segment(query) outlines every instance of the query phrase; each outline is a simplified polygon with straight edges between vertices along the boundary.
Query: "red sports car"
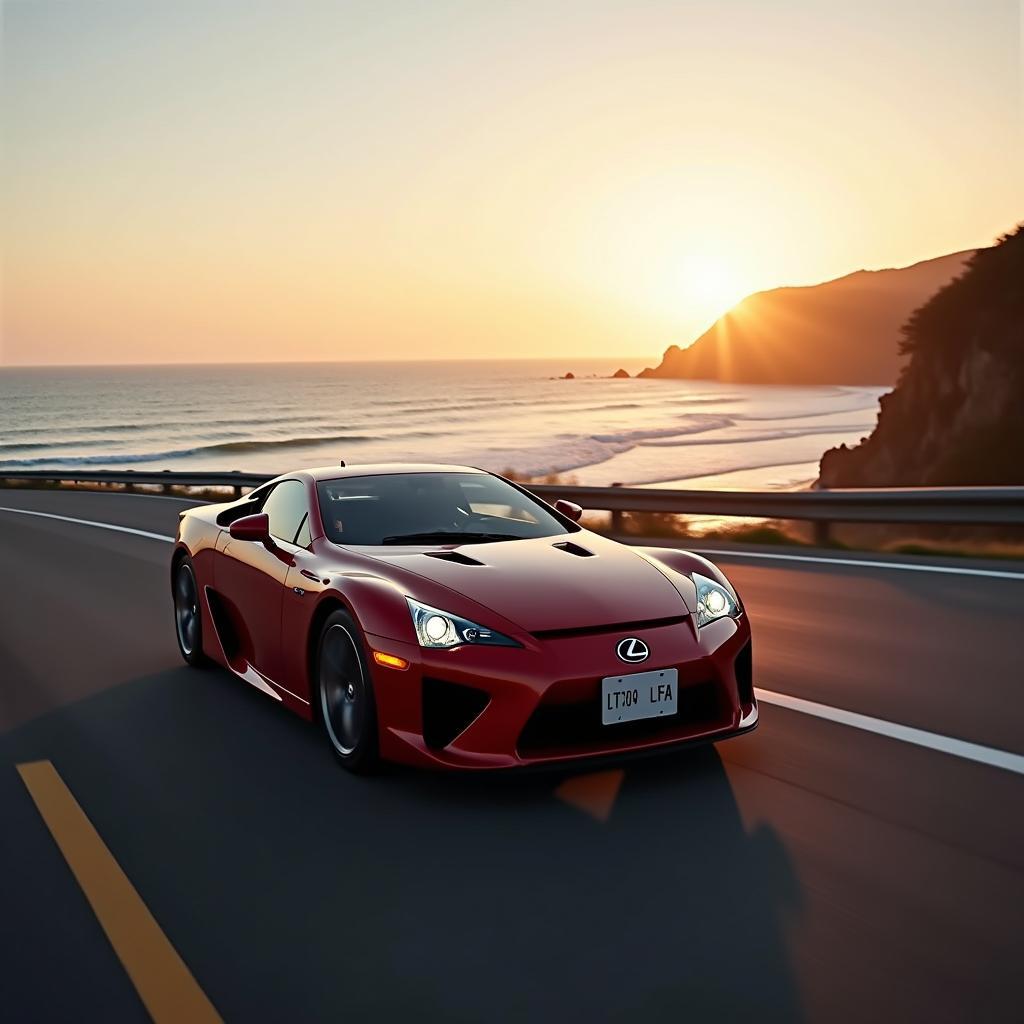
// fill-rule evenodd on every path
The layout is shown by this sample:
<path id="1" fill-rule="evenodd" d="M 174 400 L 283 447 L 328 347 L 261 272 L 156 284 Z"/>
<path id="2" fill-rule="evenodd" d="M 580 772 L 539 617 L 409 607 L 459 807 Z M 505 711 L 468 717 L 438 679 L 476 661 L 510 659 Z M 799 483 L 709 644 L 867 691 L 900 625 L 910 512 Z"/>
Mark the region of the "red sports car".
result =
<path id="1" fill-rule="evenodd" d="M 182 513 L 170 569 L 177 637 L 183 658 L 191 665 L 213 660 L 304 717 L 320 720 L 336 758 L 349 770 L 368 770 L 380 759 L 451 769 L 503 769 L 670 748 L 684 743 L 721 739 L 754 729 L 758 715 L 752 684 L 750 627 L 737 593 L 720 570 L 699 555 L 679 550 L 626 546 L 580 527 L 581 508 L 565 500 L 549 505 L 507 479 L 473 468 L 435 465 L 369 465 L 313 469 L 281 476 L 233 503 L 205 505 Z"/>

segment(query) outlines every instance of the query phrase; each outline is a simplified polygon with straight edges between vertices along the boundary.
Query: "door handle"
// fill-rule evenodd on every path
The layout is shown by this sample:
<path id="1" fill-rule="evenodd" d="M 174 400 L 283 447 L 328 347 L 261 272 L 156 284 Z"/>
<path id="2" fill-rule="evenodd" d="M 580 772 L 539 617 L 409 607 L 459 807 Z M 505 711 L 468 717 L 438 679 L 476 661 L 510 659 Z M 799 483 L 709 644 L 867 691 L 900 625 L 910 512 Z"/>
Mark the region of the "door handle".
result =
<path id="1" fill-rule="evenodd" d="M 305 569 L 301 569 L 300 572 L 306 578 L 317 582 L 321 582 L 320 577 L 315 573 L 309 570 Z"/>

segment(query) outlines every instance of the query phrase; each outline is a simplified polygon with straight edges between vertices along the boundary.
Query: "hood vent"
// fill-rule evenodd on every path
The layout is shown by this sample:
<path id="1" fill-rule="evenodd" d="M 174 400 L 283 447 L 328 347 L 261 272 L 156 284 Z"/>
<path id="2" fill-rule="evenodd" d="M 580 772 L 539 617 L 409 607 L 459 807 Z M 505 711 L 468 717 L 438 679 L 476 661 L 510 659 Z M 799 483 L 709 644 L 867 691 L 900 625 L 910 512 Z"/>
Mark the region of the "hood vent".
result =
<path id="1" fill-rule="evenodd" d="M 595 557 L 593 552 L 571 541 L 555 543 L 553 547 L 579 557 Z"/>
<path id="2" fill-rule="evenodd" d="M 450 550 L 425 552 L 425 556 L 459 564 L 471 566 L 481 566 L 485 564 L 461 552 Z"/>

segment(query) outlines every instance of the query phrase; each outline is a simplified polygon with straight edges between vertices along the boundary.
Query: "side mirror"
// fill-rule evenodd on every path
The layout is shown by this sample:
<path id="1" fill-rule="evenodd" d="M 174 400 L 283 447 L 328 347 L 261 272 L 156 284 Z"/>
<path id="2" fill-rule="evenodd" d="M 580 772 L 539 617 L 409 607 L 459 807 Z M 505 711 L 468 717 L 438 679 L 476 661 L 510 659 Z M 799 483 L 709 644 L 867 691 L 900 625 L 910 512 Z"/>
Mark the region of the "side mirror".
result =
<path id="1" fill-rule="evenodd" d="M 582 507 L 572 502 L 562 499 L 555 500 L 553 507 L 564 516 L 575 522 L 579 521 L 582 515 L 583 511 Z"/>
<path id="2" fill-rule="evenodd" d="M 234 539 L 269 544 L 271 540 L 269 529 L 269 517 L 265 512 L 241 517 L 229 525 L 229 535 Z"/>

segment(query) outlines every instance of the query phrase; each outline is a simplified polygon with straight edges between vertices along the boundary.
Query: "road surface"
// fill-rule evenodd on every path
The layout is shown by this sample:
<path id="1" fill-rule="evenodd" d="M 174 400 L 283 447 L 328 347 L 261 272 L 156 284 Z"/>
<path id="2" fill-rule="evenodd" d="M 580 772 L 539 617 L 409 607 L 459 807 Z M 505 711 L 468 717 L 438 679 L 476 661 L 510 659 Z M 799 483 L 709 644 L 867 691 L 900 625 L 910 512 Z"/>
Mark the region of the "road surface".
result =
<path id="1" fill-rule="evenodd" d="M 144 1004 L 15 766 L 49 760 L 205 996 L 226 1021 L 553 1020 L 993 1021 L 1017 1018 L 1024 911 L 1024 774 L 1024 678 L 1019 649 L 1024 617 L 1024 575 L 980 575 L 720 556 L 752 616 L 757 687 L 973 745 L 1012 762 L 1002 768 L 765 702 L 756 733 L 718 746 L 603 771 L 491 778 L 430 775 L 396 768 L 369 780 L 338 771 L 318 732 L 224 671 L 187 670 L 176 651 L 166 577 L 179 501 L 140 495 L 0 490 L 0 505 L 66 518 L 0 512 L 0 810 L 1 1000 L 3 1020 L 146 1020 Z M 67 519 L 113 524 L 143 533 L 101 529 Z M 985 565 L 950 560 L 953 570 Z"/>

